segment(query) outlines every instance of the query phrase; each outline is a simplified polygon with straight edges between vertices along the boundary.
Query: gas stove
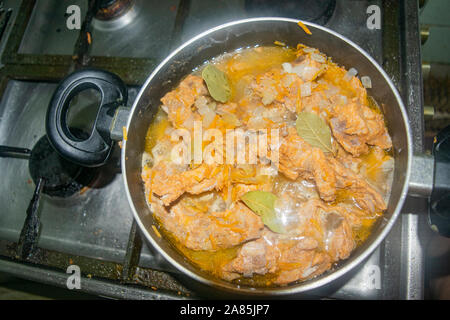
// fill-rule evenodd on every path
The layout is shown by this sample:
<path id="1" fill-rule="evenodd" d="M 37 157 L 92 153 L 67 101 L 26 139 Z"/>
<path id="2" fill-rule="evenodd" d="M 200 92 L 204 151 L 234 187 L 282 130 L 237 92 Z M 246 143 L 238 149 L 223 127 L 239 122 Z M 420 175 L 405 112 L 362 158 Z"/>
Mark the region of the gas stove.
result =
<path id="1" fill-rule="evenodd" d="M 0 187 L 0 270 L 29 280 L 65 287 L 68 279 L 67 268 L 71 265 L 79 265 L 82 276 L 80 290 L 105 297 L 140 299 L 175 299 L 204 297 L 192 282 L 176 270 L 142 239 L 133 220 L 125 193 L 120 170 L 120 148 L 116 146 L 108 163 L 104 167 L 79 174 L 79 168 L 62 167 L 72 175 L 90 178 L 60 182 L 54 189 L 44 187 L 39 203 L 40 233 L 27 240 L 33 249 L 30 255 L 23 255 L 24 241 L 21 236 L 27 210 L 42 171 L 31 167 L 36 157 L 51 164 L 55 155 L 42 152 L 42 142 L 45 138 L 45 115 L 49 102 L 59 80 L 72 71 L 85 66 L 101 68 L 117 74 L 127 83 L 130 107 L 138 92 L 139 87 L 156 66 L 171 50 L 198 33 L 225 22 L 255 16 L 283 16 L 302 19 L 323 25 L 355 41 L 382 65 L 394 81 L 404 99 L 412 126 L 415 152 L 421 152 L 424 134 L 418 6 L 416 1 L 319 0 L 314 1 L 222 0 L 217 1 L 195 0 L 146 1 L 142 0 L 79 1 L 39 0 L 16 1 L 0 1 L 0 42 L 1 58 L 0 83 L 0 145 L 18 148 L 9 150 L 8 157 L 0 157 L 2 180 Z M 407 202 L 399 219 L 381 246 L 358 268 L 332 285 L 310 293 L 308 297 L 342 299 L 423 299 L 423 256 L 421 243 L 421 227 L 425 224 L 426 202 L 411 198 Z M 93 91 L 85 91 L 72 100 L 77 112 L 69 116 L 71 125 L 82 133 L 90 128 L 85 119 L 94 114 L 98 98 Z M 367 27 L 370 6 L 381 9 L 381 29 Z M 67 7 L 78 6 L 81 17 L 79 26 L 71 29 L 68 22 L 72 14 Z M 375 275 L 379 275 L 379 280 L 367 283 Z M 43 172 L 59 169 L 44 167 Z"/>

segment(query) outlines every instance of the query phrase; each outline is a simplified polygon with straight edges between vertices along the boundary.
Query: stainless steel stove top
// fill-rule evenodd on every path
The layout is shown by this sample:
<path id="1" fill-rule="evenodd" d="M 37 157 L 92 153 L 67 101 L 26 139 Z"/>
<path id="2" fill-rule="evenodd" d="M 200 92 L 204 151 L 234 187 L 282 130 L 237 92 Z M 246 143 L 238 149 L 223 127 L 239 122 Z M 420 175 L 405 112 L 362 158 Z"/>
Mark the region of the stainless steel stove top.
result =
<path id="1" fill-rule="evenodd" d="M 94 19 L 82 32 L 90 32 L 91 44 L 86 50 L 81 49 L 80 30 L 67 30 L 65 11 L 69 5 L 78 4 L 84 16 L 90 5 L 83 1 L 3 1 L 3 7 L 13 9 L 6 32 L 0 42 L 2 54 L 0 117 L 0 145 L 30 148 L 45 134 L 45 113 L 58 79 L 81 64 L 106 68 L 121 75 L 129 85 L 129 104 L 131 105 L 145 76 L 175 46 L 203 30 L 231 20 L 249 17 L 249 1 L 240 0 L 224 1 L 147 1 L 137 0 L 132 18 L 110 24 Z M 69 264 L 79 264 L 83 275 L 82 290 L 105 296 L 121 298 L 176 298 L 202 296 L 194 290 L 190 281 L 182 276 L 139 237 L 124 191 L 119 162 L 120 149 L 116 148 L 108 165 L 100 170 L 94 184 L 67 198 L 43 196 L 40 203 L 41 233 L 38 240 L 38 252 L 27 261 L 21 261 L 15 254 L 27 207 L 35 186 L 31 179 L 26 159 L 0 158 L 2 181 L 0 185 L 0 271 L 6 271 L 28 279 L 65 286 L 65 270 Z M 423 120 L 420 75 L 420 57 L 416 5 L 411 2 L 337 0 L 326 26 L 348 37 L 363 47 L 390 73 L 405 99 L 413 127 L 416 152 L 422 148 Z M 423 202 L 411 199 L 388 237 L 363 265 L 339 282 L 313 293 L 315 297 L 358 299 L 423 298 L 423 263 L 419 229 L 424 219 Z M 366 29 L 367 7 L 374 4 L 382 8 L 384 25 L 381 30 Z M 78 97 L 76 103 L 83 106 L 94 106 L 96 99 L 87 94 Z M 22 37 L 13 41 L 19 34 L 21 18 L 28 24 Z M 369 283 L 371 276 L 379 270 L 381 283 Z M 410 19 L 397 19 L 396 12 L 402 17 L 412 15 Z M 396 58 L 406 52 L 405 59 Z M 10 48 L 15 44 L 18 52 Z"/>

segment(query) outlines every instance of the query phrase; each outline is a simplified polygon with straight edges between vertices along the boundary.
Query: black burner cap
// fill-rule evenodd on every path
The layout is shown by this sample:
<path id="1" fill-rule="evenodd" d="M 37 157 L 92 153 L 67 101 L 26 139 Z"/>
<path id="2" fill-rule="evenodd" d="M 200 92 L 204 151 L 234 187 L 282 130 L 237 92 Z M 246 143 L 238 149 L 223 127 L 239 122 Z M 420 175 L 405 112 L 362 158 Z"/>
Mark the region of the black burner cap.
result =
<path id="1" fill-rule="evenodd" d="M 34 182 L 37 183 L 41 177 L 44 179 L 44 185 L 43 192 L 51 196 L 67 197 L 82 189 L 93 177 L 91 170 L 79 166 L 61 157 L 49 143 L 47 136 L 43 136 L 32 149 L 28 164 L 29 164 L 29 172 Z"/>

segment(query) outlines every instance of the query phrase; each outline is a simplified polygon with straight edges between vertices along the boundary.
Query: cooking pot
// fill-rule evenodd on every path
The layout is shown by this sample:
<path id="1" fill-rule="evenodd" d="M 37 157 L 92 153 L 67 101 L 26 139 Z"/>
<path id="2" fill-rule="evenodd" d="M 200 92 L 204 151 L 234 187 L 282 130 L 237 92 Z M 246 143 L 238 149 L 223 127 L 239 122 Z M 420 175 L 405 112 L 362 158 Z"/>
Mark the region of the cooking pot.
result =
<path id="1" fill-rule="evenodd" d="M 85 166 L 100 166 L 107 161 L 114 141 L 123 139 L 121 164 L 125 190 L 136 221 L 146 240 L 178 270 L 203 284 L 227 292 L 254 295 L 280 295 L 300 293 L 328 284 L 346 274 L 372 253 L 383 240 L 396 221 L 408 192 L 408 187 L 411 180 L 411 192 L 416 195 L 430 196 L 432 189 L 434 163 L 432 157 L 421 156 L 413 159 L 411 135 L 406 111 L 400 96 L 390 79 L 376 61 L 357 45 L 332 30 L 309 22 L 303 22 L 313 34 L 307 35 L 298 25 L 298 20 L 282 18 L 252 18 L 228 23 L 211 29 L 193 38 L 172 52 L 151 74 L 142 87 L 131 109 L 124 108 L 127 98 L 127 89 L 118 77 L 106 71 L 89 69 L 77 71 L 65 78 L 59 85 L 49 105 L 46 122 L 47 135 L 54 148 L 65 158 Z M 342 261 L 331 270 L 322 275 L 310 280 L 281 287 L 253 288 L 224 281 L 205 272 L 193 265 L 163 237 L 159 237 L 151 227 L 156 222 L 146 202 L 141 174 L 141 167 L 147 129 L 161 104 L 160 99 L 177 86 L 180 80 L 206 61 L 224 53 L 247 47 L 271 45 L 277 40 L 294 47 L 299 43 L 318 49 L 332 58 L 334 62 L 347 68 L 354 67 L 363 75 L 371 77 L 372 88 L 367 91 L 379 104 L 384 114 L 392 140 L 395 163 L 392 191 L 385 213 L 377 222 L 371 234 L 363 244 L 357 247 L 348 259 Z M 71 98 L 86 88 L 93 88 L 101 93 L 101 103 L 93 129 L 89 138 L 85 140 L 78 139 L 70 132 L 66 120 Z M 412 164 L 418 166 L 419 177 L 411 177 Z M 448 145 L 448 133 L 444 140 Z"/>

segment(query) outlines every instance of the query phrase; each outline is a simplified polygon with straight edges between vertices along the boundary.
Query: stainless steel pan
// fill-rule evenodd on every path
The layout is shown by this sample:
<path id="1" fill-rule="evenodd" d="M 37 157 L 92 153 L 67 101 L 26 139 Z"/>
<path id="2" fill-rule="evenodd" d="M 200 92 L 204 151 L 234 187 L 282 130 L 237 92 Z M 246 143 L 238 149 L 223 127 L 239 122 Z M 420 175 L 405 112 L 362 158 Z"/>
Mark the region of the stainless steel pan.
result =
<path id="1" fill-rule="evenodd" d="M 82 70 L 74 73 L 62 81 L 53 98 L 47 114 L 47 133 L 54 147 L 65 157 L 80 164 L 92 166 L 101 165 L 107 160 L 113 139 L 121 139 L 122 125 L 127 127 L 127 139 L 122 146 L 122 169 L 125 187 L 130 205 L 140 229 L 148 242 L 174 266 L 183 273 L 201 283 L 222 291 L 252 295 L 280 295 L 300 293 L 323 286 L 339 278 L 354 268 L 373 252 L 389 232 L 399 214 L 408 191 L 413 156 L 410 130 L 405 109 L 397 90 L 383 69 L 361 48 L 346 38 L 324 27 L 304 21 L 313 34 L 308 36 L 297 24 L 298 20 L 279 18 L 255 18 L 231 22 L 209 30 L 193 38 L 171 53 L 152 73 L 147 79 L 130 110 L 120 107 L 126 100 L 126 91 L 120 80 L 115 76 L 100 70 Z M 369 93 L 378 101 L 384 113 L 393 142 L 395 162 L 393 190 L 385 214 L 378 222 L 366 242 L 357 248 L 347 260 L 343 261 L 331 271 L 311 280 L 282 287 L 272 288 L 252 288 L 233 284 L 214 277 L 189 263 L 165 238 L 158 237 L 151 228 L 155 221 L 145 199 L 143 184 L 140 177 L 142 156 L 144 149 L 146 132 L 160 103 L 161 97 L 176 86 L 180 80 L 195 68 L 211 58 L 240 48 L 258 45 L 272 45 L 275 40 L 281 41 L 291 46 L 301 43 L 317 48 L 332 58 L 335 62 L 348 68 L 355 67 L 362 74 L 371 77 L 373 89 L 369 89 Z M 65 119 L 70 98 L 84 88 L 95 88 L 102 93 L 102 103 L 92 135 L 87 141 L 80 141 L 70 134 Z M 429 193 L 430 189 L 417 184 L 415 190 L 423 193 Z M 429 176 L 433 177 L 433 172 L 428 172 Z"/>

